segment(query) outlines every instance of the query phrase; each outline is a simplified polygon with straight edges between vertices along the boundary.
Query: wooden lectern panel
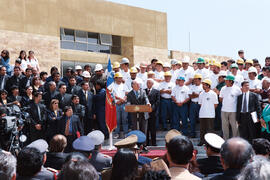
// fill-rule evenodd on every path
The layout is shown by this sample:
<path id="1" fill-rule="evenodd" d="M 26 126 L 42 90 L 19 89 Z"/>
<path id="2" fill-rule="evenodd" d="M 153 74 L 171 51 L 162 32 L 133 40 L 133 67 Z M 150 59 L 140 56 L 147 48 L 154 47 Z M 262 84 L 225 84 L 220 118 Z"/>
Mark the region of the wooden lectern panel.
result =
<path id="1" fill-rule="evenodd" d="M 152 112 L 152 108 L 148 105 L 126 105 L 125 107 L 125 111 L 128 112 Z"/>

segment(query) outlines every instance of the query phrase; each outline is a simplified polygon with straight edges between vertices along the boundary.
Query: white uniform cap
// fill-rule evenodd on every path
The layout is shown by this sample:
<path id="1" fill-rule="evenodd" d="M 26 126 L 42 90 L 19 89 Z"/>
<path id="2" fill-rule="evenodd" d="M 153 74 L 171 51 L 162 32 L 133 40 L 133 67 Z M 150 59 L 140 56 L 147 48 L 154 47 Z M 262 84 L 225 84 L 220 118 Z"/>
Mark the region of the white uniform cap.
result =
<path id="1" fill-rule="evenodd" d="M 83 77 L 87 78 L 91 78 L 90 73 L 88 71 L 84 71 L 82 74 Z"/>
<path id="2" fill-rule="evenodd" d="M 91 132 L 90 132 L 87 136 L 91 139 L 94 145 L 99 145 L 103 143 L 105 138 L 104 134 L 99 130 L 95 130 Z"/>
<path id="3" fill-rule="evenodd" d="M 100 64 L 96 64 L 95 66 L 95 70 L 93 71 L 99 71 L 103 69 L 103 66 Z"/>
<path id="4" fill-rule="evenodd" d="M 182 63 L 189 63 L 190 61 L 190 57 L 188 56 L 184 56 L 183 61 L 182 59 Z"/>
<path id="5" fill-rule="evenodd" d="M 204 138 L 207 143 L 208 144 L 212 147 L 217 149 L 221 149 L 222 144 L 225 142 L 224 139 L 217 135 L 213 133 L 208 133 L 204 135 Z"/>
<path id="6" fill-rule="evenodd" d="M 218 76 L 220 77 L 221 76 L 227 76 L 227 72 L 225 71 L 220 71 Z"/>
<path id="7" fill-rule="evenodd" d="M 122 60 L 120 64 L 123 64 L 128 63 L 129 64 L 130 63 L 128 58 L 124 57 L 123 59 L 122 57 Z"/>
<path id="8" fill-rule="evenodd" d="M 253 72 L 257 74 L 257 69 L 255 67 L 251 67 L 248 69 L 248 73 L 253 73 Z"/>
<path id="9" fill-rule="evenodd" d="M 80 65 L 76 65 L 75 68 L 75 70 L 82 70 L 82 67 Z"/>

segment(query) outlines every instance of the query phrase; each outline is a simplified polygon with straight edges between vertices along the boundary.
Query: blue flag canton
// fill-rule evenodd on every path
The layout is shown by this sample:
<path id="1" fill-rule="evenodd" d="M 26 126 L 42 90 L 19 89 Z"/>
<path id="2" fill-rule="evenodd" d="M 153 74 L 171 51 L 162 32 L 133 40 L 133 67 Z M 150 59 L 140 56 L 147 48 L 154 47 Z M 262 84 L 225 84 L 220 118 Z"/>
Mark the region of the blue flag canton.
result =
<path id="1" fill-rule="evenodd" d="M 114 82 L 114 71 L 112 71 L 111 61 L 109 57 L 107 69 L 108 70 L 107 83 L 107 87 Z"/>

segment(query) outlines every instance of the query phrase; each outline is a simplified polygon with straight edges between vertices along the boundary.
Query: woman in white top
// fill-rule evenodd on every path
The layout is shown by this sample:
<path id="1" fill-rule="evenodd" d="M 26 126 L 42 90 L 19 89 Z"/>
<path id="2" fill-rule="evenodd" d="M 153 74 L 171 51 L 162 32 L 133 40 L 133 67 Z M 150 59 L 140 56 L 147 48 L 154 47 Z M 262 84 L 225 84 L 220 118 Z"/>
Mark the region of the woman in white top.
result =
<path id="1" fill-rule="evenodd" d="M 38 60 L 36 59 L 34 55 L 34 51 L 32 51 L 30 50 L 28 54 L 30 55 L 28 55 L 27 64 L 28 67 L 36 68 L 39 73 L 40 70 Z"/>
<path id="2" fill-rule="evenodd" d="M 22 72 L 24 73 L 27 67 L 27 63 L 26 52 L 27 51 L 21 50 L 19 56 L 17 60 L 20 60 L 21 64 L 20 65 Z"/>

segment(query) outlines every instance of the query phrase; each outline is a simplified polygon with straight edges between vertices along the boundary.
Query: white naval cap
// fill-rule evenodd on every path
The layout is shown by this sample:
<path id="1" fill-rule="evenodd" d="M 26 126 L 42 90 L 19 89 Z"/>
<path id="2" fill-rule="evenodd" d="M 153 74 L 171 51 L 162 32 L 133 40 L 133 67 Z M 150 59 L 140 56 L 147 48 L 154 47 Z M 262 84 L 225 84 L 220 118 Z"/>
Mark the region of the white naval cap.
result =
<path id="1" fill-rule="evenodd" d="M 103 143 L 105 138 L 103 133 L 99 130 L 95 130 L 91 132 L 87 135 L 91 140 L 94 145 L 99 145 Z"/>
<path id="2" fill-rule="evenodd" d="M 204 138 L 207 143 L 208 144 L 212 147 L 217 149 L 221 149 L 222 144 L 226 141 L 225 140 L 219 136 L 213 133 L 208 133 L 206 134 L 205 134 Z"/>

